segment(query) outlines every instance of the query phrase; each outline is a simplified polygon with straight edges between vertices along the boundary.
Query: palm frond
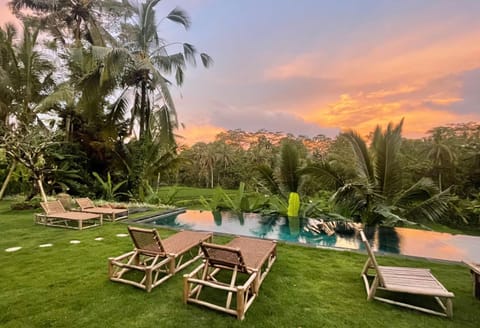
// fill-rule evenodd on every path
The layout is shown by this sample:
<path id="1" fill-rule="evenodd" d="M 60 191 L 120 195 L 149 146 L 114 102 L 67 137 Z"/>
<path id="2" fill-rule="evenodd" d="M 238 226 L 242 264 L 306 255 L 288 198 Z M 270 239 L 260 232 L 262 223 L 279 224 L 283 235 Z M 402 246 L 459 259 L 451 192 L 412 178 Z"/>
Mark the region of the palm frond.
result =
<path id="1" fill-rule="evenodd" d="M 327 187 L 338 189 L 345 184 L 345 180 L 337 168 L 333 167 L 330 163 L 326 161 L 322 161 L 322 162 L 309 165 L 299 171 L 300 175 L 306 174 L 310 175 L 314 178 L 318 179 L 320 183 L 324 184 Z"/>
<path id="2" fill-rule="evenodd" d="M 186 61 L 193 65 L 196 65 L 196 58 L 195 60 L 196 51 L 195 47 L 191 44 L 187 43 L 184 43 L 183 46 L 183 51 Z"/>
<path id="3" fill-rule="evenodd" d="M 376 214 L 381 217 L 381 219 L 382 225 L 391 227 L 398 226 L 419 226 L 420 224 L 416 222 L 411 221 L 398 215 L 393 212 L 393 208 L 388 206 L 384 206 L 380 205 L 381 206 L 376 206 L 373 211 Z"/>
<path id="4" fill-rule="evenodd" d="M 384 195 L 389 199 L 395 195 L 401 188 L 401 171 L 399 162 L 397 158 L 401 144 L 401 130 L 403 123 L 403 118 L 398 125 L 394 129 L 392 123 L 389 123 L 386 131 L 382 133 L 381 128 L 377 125 L 373 138 L 372 145 L 374 157 L 374 171 L 376 183 L 380 193 Z"/>
<path id="5" fill-rule="evenodd" d="M 124 118 L 128 108 L 129 104 L 129 100 L 127 94 L 129 90 L 127 87 L 126 89 L 124 89 L 120 95 L 111 106 L 110 111 L 107 116 L 107 120 L 110 124 L 114 124 L 119 122 L 120 121 Z"/>
<path id="6" fill-rule="evenodd" d="M 288 192 L 297 192 L 298 188 L 300 184 L 300 175 L 298 174 L 299 170 L 300 161 L 298 152 L 296 148 L 293 144 L 289 142 L 285 142 L 282 146 L 281 150 L 280 169 L 280 178 L 283 184 Z"/>
<path id="7" fill-rule="evenodd" d="M 443 218 L 443 216 L 447 214 L 449 210 L 448 202 L 450 198 L 450 188 L 449 188 L 429 198 L 413 207 L 414 208 L 409 209 L 405 216 L 415 218 L 415 220 L 423 219 L 435 222 Z"/>
<path id="8" fill-rule="evenodd" d="M 214 62 L 212 57 L 205 53 L 201 53 L 200 56 L 202 63 L 204 67 L 208 68 L 212 66 Z"/>
<path id="9" fill-rule="evenodd" d="M 36 108 L 40 112 L 48 111 L 61 103 L 65 103 L 67 107 L 73 108 L 76 100 L 75 94 L 76 94 L 74 87 L 69 83 L 64 83 L 60 85 L 53 93 L 49 95 L 40 102 Z"/>
<path id="10" fill-rule="evenodd" d="M 438 188 L 430 178 L 422 178 L 413 185 L 407 189 L 402 191 L 396 195 L 395 200 L 393 204 L 400 207 L 407 207 L 416 202 L 426 200 L 430 198 L 439 192 Z"/>
<path id="11" fill-rule="evenodd" d="M 283 194 L 279 185 L 274 175 L 274 172 L 271 167 L 270 167 L 266 165 L 260 165 L 256 167 L 255 168 L 255 169 L 260 175 L 261 182 L 263 183 L 263 186 L 273 194 L 283 195 Z"/>
<path id="12" fill-rule="evenodd" d="M 166 17 L 168 19 L 174 22 L 178 23 L 182 25 L 187 29 L 191 26 L 191 22 L 190 18 L 186 12 L 182 9 L 178 7 L 177 7 L 171 11 Z"/>
<path id="13" fill-rule="evenodd" d="M 175 124 L 174 128 L 178 128 L 178 121 L 176 109 L 174 102 L 169 89 L 168 87 L 167 80 L 162 76 L 159 80 L 159 88 L 161 92 L 162 97 L 171 115 L 173 115 L 174 120 Z"/>
<path id="14" fill-rule="evenodd" d="M 369 153 L 365 142 L 358 133 L 353 131 L 349 131 L 344 134 L 345 138 L 349 141 L 355 156 L 356 167 L 358 176 L 363 179 L 368 183 L 374 183 L 374 174 L 373 167 Z"/>

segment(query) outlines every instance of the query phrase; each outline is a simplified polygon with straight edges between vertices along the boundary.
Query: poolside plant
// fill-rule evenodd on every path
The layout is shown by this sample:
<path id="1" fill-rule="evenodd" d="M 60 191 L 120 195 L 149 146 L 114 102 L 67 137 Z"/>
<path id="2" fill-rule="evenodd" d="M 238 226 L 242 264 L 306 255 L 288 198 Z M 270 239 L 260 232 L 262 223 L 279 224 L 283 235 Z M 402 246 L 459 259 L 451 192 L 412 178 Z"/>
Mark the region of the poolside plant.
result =
<path id="1" fill-rule="evenodd" d="M 356 166 L 356 177 L 338 189 L 332 197 L 332 201 L 335 211 L 346 217 L 360 217 L 364 223 L 369 224 L 383 223 L 390 225 L 403 225 L 412 221 L 424 220 L 435 221 L 442 218 L 449 209 L 450 189 L 446 189 L 441 192 L 431 179 L 423 178 L 408 188 L 404 187 L 402 181 L 402 168 L 398 155 L 402 141 L 401 134 L 403 119 L 395 126 L 390 122 L 384 132 L 378 125 L 374 133 L 372 142 L 369 148 L 360 135 L 353 131 L 343 134 L 351 146 Z"/>
<path id="2" fill-rule="evenodd" d="M 209 210 L 213 212 L 218 210 L 222 207 L 223 201 L 223 196 L 224 192 L 222 188 L 218 187 L 216 189 L 215 187 L 213 194 L 211 198 L 207 198 L 202 195 L 199 197 L 199 201 L 201 205 L 202 205 L 204 209 Z"/>
<path id="3" fill-rule="evenodd" d="M 97 172 L 93 172 L 92 174 L 97 180 L 100 184 L 102 188 L 103 194 L 104 199 L 109 200 L 113 200 L 119 195 L 123 193 L 118 192 L 118 191 L 122 185 L 123 186 L 127 181 L 128 180 L 124 180 L 114 185 L 111 178 L 110 172 L 107 173 L 107 179 L 103 180 Z"/>

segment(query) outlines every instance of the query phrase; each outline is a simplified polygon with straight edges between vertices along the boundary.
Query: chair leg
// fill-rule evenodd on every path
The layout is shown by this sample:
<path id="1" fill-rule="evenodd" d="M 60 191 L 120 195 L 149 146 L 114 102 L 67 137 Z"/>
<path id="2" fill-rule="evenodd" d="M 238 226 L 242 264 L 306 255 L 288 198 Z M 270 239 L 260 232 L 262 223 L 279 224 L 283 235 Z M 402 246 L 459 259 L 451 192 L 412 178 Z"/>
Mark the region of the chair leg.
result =
<path id="1" fill-rule="evenodd" d="M 245 315 L 245 293 L 243 288 L 242 287 L 238 287 L 237 290 L 237 305 L 236 303 L 237 311 L 237 319 L 239 320 L 243 320 Z"/>
<path id="2" fill-rule="evenodd" d="M 372 300 L 375 296 L 377 287 L 378 287 L 379 281 L 378 276 L 376 275 L 369 290 L 366 292 L 368 293 L 367 298 L 368 301 Z"/>
<path id="3" fill-rule="evenodd" d="M 447 298 L 445 302 L 446 308 L 446 314 L 448 318 L 452 318 L 453 316 L 453 304 L 451 299 L 449 298 Z"/>
<path id="4" fill-rule="evenodd" d="M 230 286 L 231 287 L 233 288 L 235 285 L 237 274 L 237 266 L 235 266 L 234 270 L 233 270 L 231 279 Z M 233 292 L 229 291 L 227 296 L 226 307 L 226 308 L 230 308 L 231 301 L 232 297 L 232 293 Z"/>
<path id="5" fill-rule="evenodd" d="M 152 288 L 152 270 L 150 269 L 146 269 L 145 274 L 146 279 L 145 283 L 145 287 L 147 292 L 150 292 Z"/>

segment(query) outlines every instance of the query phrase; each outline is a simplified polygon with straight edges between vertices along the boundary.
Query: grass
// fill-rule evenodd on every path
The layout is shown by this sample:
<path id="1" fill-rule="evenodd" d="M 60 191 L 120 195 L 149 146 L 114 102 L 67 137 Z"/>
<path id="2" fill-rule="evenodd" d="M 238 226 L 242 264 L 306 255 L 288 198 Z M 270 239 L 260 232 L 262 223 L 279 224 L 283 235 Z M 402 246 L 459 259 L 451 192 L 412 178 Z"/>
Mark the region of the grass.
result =
<path id="1" fill-rule="evenodd" d="M 277 261 L 262 285 L 259 296 L 247 313 L 244 322 L 239 322 L 233 317 L 208 309 L 182 303 L 182 274 L 178 274 L 149 293 L 127 285 L 110 282 L 107 276 L 107 258 L 132 250 L 131 239 L 115 237 L 119 233 L 126 233 L 126 225 L 120 222 L 108 223 L 101 227 L 82 231 L 77 231 L 33 225 L 33 211 L 11 211 L 7 201 L 1 201 L 0 206 L 0 291 L 0 327 L 288 327 L 477 327 L 480 316 L 480 302 L 473 298 L 468 268 L 460 265 L 408 259 L 397 257 L 379 257 L 380 264 L 422 267 L 429 267 L 443 284 L 457 295 L 454 301 L 454 318 L 449 320 L 378 302 L 367 302 L 360 272 L 366 258 L 365 254 L 310 248 L 279 243 Z M 5 248 L 21 246 L 21 251 L 6 253 Z M 214 241 L 225 243 L 229 238 L 215 236 Z M 166 237 L 175 231 L 159 230 L 161 236 Z M 51 242 L 53 247 L 41 248 L 37 246 Z M 81 244 L 70 244 L 70 240 L 80 240 Z M 103 241 L 95 241 L 95 237 L 104 237 Z M 193 269 L 193 265 L 182 273 L 188 272 Z"/>

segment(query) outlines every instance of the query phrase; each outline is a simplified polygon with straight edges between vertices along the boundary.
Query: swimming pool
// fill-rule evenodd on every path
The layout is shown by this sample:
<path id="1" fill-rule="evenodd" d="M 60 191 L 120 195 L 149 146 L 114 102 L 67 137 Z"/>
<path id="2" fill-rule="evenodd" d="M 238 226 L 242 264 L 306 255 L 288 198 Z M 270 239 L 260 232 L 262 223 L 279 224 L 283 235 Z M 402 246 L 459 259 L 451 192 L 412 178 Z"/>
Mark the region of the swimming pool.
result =
<path id="1" fill-rule="evenodd" d="M 315 247 L 330 247 L 344 249 L 363 250 L 363 245 L 357 232 L 350 234 L 337 234 L 330 236 L 317 232 L 313 227 L 310 219 L 292 219 L 276 216 L 262 216 L 256 213 L 244 213 L 240 215 L 226 211 L 222 212 L 198 211 L 188 210 L 162 216 L 149 218 L 141 222 L 159 226 L 180 229 L 207 231 L 225 234 L 238 235 L 278 240 L 303 244 Z M 460 235 L 404 228 L 372 227 L 366 227 L 365 233 L 375 251 L 452 261 L 458 261 L 467 260 L 480 263 L 480 237 Z"/>

